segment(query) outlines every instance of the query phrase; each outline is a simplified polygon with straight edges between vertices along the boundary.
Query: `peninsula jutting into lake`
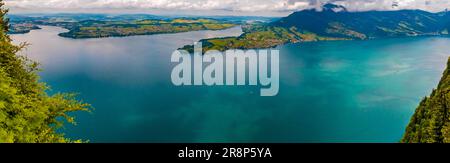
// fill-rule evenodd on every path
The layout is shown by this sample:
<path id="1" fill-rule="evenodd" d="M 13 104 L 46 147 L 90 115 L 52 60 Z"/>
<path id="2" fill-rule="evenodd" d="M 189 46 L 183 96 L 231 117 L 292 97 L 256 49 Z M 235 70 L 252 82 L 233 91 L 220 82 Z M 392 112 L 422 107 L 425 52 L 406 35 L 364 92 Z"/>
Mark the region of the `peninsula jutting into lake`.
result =
<path id="1" fill-rule="evenodd" d="M 422 36 L 437 36 L 441 35 L 448 36 L 450 27 L 450 13 L 446 11 L 437 13 L 432 13 L 421 10 L 374 11 L 356 12 L 349 12 L 344 6 L 332 4 L 325 4 L 320 10 L 314 9 L 304 10 L 296 12 L 288 16 L 269 23 L 244 26 L 243 30 L 245 33 L 238 37 L 233 37 L 206 39 L 201 41 L 205 46 L 205 51 L 212 49 L 223 51 L 229 49 L 250 49 L 269 48 L 288 43 L 335 40 L 362 40 L 391 37 Z M 192 52 L 192 45 L 182 48 Z"/>
<path id="2" fill-rule="evenodd" d="M 325 1 L 258 0 L 234 1 L 189 0 L 157 1 L 137 0 L 132 2 L 115 0 L 95 1 L 73 1 L 55 0 L 46 2 L 15 0 L 1 3 L 0 16 L 0 142 L 17 143 L 310 143 L 449 143 L 449 133 L 448 60 L 450 56 L 450 15 L 445 8 L 450 6 L 450 2 L 414 0 L 389 4 L 387 0 L 367 1 Z M 193 80 L 184 84 L 173 80 L 173 76 Z M 261 90 L 270 88 L 277 91 L 263 97 Z M 220 52 L 214 57 L 200 54 L 210 50 Z M 227 52 L 236 52 L 244 55 L 235 55 L 227 62 Z M 264 55 L 266 51 L 278 52 L 275 57 Z M 203 49 L 195 51 L 193 44 L 202 44 Z M 173 56 L 184 49 L 187 54 Z M 217 80 L 205 82 L 204 77 Z M 256 52 L 254 56 L 244 52 Z M 187 65 L 180 70 L 179 64 Z"/>
<path id="3" fill-rule="evenodd" d="M 32 30 L 39 29 L 38 25 L 46 25 L 62 27 L 67 29 L 70 31 L 59 34 L 59 36 L 77 39 L 86 38 L 117 37 L 141 35 L 150 35 L 155 34 L 174 33 L 203 30 L 218 30 L 230 28 L 236 26 L 236 23 L 222 20 L 218 20 L 201 18 L 159 18 L 155 16 L 147 15 L 148 16 L 127 15 L 112 17 L 105 15 L 86 15 L 82 16 L 68 14 L 70 15 L 39 16 L 41 17 L 17 16 L 13 16 L 11 30 L 11 34 L 20 33 L 27 33 Z"/>

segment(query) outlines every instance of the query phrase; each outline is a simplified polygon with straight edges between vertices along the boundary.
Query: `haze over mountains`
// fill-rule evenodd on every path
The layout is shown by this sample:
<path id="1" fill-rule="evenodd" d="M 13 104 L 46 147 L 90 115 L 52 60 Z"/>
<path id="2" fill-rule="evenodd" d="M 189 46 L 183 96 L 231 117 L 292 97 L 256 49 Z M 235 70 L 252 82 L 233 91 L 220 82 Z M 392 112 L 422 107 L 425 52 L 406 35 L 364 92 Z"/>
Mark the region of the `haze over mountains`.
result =
<path id="1" fill-rule="evenodd" d="M 286 16 L 295 11 L 313 8 L 320 8 L 323 4 L 330 3 L 334 3 L 345 6 L 350 11 L 390 10 L 409 9 L 419 9 L 432 12 L 440 12 L 450 7 L 450 1 L 446 0 L 219 0 L 134 0 L 130 1 L 118 0 L 32 0 L 7 0 L 6 5 L 15 13 L 112 13 L 138 13 L 159 14 L 208 15 L 236 15 L 240 16 L 244 15 L 263 16 Z"/>

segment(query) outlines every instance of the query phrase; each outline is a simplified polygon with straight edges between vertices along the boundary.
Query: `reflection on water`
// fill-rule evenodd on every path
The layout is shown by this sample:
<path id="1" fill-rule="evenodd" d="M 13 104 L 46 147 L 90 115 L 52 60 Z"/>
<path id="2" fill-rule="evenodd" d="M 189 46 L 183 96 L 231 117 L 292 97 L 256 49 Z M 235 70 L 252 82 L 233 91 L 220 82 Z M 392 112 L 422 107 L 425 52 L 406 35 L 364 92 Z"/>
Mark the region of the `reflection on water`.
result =
<path id="1" fill-rule="evenodd" d="M 16 42 L 26 41 L 32 44 L 23 54 L 42 63 L 45 70 L 41 73 L 44 81 L 50 84 L 55 91 L 81 92 L 80 98 L 94 105 L 96 109 L 93 114 L 81 113 L 77 115 L 79 124 L 75 127 L 68 127 L 65 131 L 70 137 L 87 139 L 93 142 L 398 142 L 411 115 L 422 97 L 429 94 L 440 78 L 450 51 L 450 39 L 441 37 L 405 38 L 364 41 L 345 41 L 293 44 L 280 47 L 280 94 L 275 97 L 259 97 L 259 88 L 250 86 L 236 87 L 176 87 L 171 84 L 170 73 L 173 64 L 169 62 L 172 51 L 202 38 L 220 37 L 238 35 L 242 32 L 240 27 L 221 31 L 202 31 L 161 35 L 75 40 L 58 37 L 57 33 L 65 31 L 55 27 L 45 27 L 27 34 L 12 36 Z"/>
<path id="2" fill-rule="evenodd" d="M 70 73 L 77 73 L 81 72 L 97 80 L 107 80 L 111 82 L 123 82 L 128 85 L 130 81 L 143 82 L 155 82 L 155 78 L 147 75 L 157 76 L 166 75 L 169 67 L 169 62 L 167 62 L 172 52 L 178 48 L 188 44 L 192 44 L 196 41 L 205 38 L 232 36 L 237 36 L 242 33 L 241 28 L 237 27 L 221 31 L 201 31 L 173 34 L 166 34 L 147 36 L 139 36 L 116 38 L 86 39 L 81 39 L 77 40 L 73 39 L 58 37 L 57 34 L 67 30 L 56 27 L 44 26 L 42 30 L 36 30 L 24 35 L 14 35 L 13 39 L 16 43 L 21 42 L 27 42 L 32 44 L 23 53 L 31 58 L 40 62 L 46 71 L 42 75 L 58 76 Z"/>

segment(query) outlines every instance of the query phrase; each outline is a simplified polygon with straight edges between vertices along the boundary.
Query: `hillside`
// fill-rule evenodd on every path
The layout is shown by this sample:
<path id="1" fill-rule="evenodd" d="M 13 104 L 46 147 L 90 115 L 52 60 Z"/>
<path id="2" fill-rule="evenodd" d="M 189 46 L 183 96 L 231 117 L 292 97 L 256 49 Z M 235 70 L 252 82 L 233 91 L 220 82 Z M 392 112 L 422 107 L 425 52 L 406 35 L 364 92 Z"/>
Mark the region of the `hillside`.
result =
<path id="1" fill-rule="evenodd" d="M 444 16 L 437 14 L 419 10 L 378 11 L 356 12 L 348 12 L 345 7 L 331 4 L 327 4 L 323 6 L 323 10 L 319 12 L 313 9 L 296 12 L 278 21 L 272 23 L 269 25 L 287 28 L 295 27 L 304 31 L 311 32 L 322 36 L 357 39 L 365 39 L 382 37 L 405 36 L 430 35 L 440 35 L 446 29 L 447 21 Z"/>
<path id="2" fill-rule="evenodd" d="M 408 143 L 450 143 L 450 59 L 449 59 L 447 67 L 439 84 L 436 90 L 433 90 L 432 94 L 421 102 L 411 120 L 407 128 L 404 136 L 401 142 Z"/>
<path id="3" fill-rule="evenodd" d="M 145 35 L 182 32 L 204 30 L 221 30 L 249 22 L 271 22 L 278 18 L 272 17 L 242 16 L 161 16 L 145 14 L 88 14 L 84 13 L 76 14 L 68 14 L 60 13 L 56 14 L 9 14 L 10 26 L 9 34 L 21 34 L 30 32 L 32 30 L 40 29 L 39 25 L 61 27 L 70 31 L 59 35 L 75 39 L 80 38 L 115 37 L 141 35 Z"/>
<path id="4" fill-rule="evenodd" d="M 23 33 L 27 33 L 32 30 L 39 29 L 38 25 L 56 26 L 68 29 L 68 32 L 59 34 L 61 37 L 65 37 L 77 39 L 82 38 L 118 37 L 128 36 L 157 34 L 168 33 L 174 33 L 204 30 L 219 30 L 233 27 L 237 25 L 236 23 L 227 21 L 211 19 L 197 18 L 175 18 L 171 19 L 165 18 L 154 18 L 150 15 L 145 17 L 136 15 L 107 17 L 103 15 L 86 15 L 82 16 L 66 15 L 34 16 L 36 17 L 24 16 L 14 16 L 13 14 L 9 33 L 12 34 Z"/>
<path id="5" fill-rule="evenodd" d="M 446 12 L 436 13 L 432 13 L 420 10 L 377 11 L 355 12 L 349 12 L 345 7 L 332 4 L 325 4 L 320 11 L 313 9 L 299 11 L 273 22 L 266 24 L 258 24 L 244 27 L 245 33 L 239 37 L 217 38 L 202 40 L 205 50 L 213 49 L 217 50 L 236 49 L 268 48 L 283 44 L 310 41 L 335 40 L 362 40 L 378 38 L 391 37 L 421 36 L 428 35 L 447 35 L 450 28 L 450 15 Z M 191 51 L 193 46 L 189 45 L 182 48 Z"/>
<path id="6" fill-rule="evenodd" d="M 142 35 L 146 35 L 166 33 L 175 33 L 192 31 L 207 30 L 219 30 L 229 28 L 237 25 L 225 22 L 220 22 L 215 20 L 209 19 L 187 19 L 177 18 L 179 19 L 165 20 L 160 20 L 156 19 L 152 20 L 119 21 L 96 21 L 90 20 L 78 22 L 74 27 L 69 27 L 70 31 L 66 33 L 62 33 L 59 35 L 63 37 L 76 38 L 89 38 L 110 37 L 127 36 Z"/>
<path id="7" fill-rule="evenodd" d="M 74 123 L 74 117 L 69 116 L 69 113 L 80 111 L 87 111 L 91 108 L 89 105 L 76 100 L 74 94 L 61 94 L 47 95 L 48 88 L 45 83 L 39 82 L 38 70 L 38 64 L 24 57 L 16 54 L 25 46 L 17 46 L 12 44 L 10 38 L 7 34 L 9 25 L 5 18 L 6 12 L 3 8 L 2 0 L 0 0 L 0 143 L 46 143 L 77 142 L 64 137 L 64 134 L 57 132 L 66 123 Z"/>

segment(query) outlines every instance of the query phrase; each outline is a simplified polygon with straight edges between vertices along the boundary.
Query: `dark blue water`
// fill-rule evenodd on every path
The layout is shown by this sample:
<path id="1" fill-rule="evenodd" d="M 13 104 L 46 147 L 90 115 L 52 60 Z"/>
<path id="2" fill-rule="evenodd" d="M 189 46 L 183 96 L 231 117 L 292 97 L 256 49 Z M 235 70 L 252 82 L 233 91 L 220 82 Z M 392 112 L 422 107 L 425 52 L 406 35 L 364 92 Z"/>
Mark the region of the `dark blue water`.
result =
<path id="1" fill-rule="evenodd" d="M 79 92 L 79 97 L 97 108 L 91 113 L 77 113 L 78 126 L 67 126 L 64 131 L 69 137 L 80 138 L 94 142 L 398 142 L 415 108 L 423 97 L 429 94 L 437 84 L 445 67 L 446 60 L 450 53 L 450 38 L 435 37 L 400 38 L 363 41 L 343 41 L 294 44 L 280 47 L 280 94 L 275 97 L 259 97 L 259 87 L 176 87 L 171 84 L 170 73 L 174 65 L 170 63 L 170 55 L 175 49 L 199 39 L 241 34 L 241 30 L 237 28 L 223 31 L 203 31 L 163 35 L 77 40 L 63 38 L 56 36 L 62 29 L 50 27 L 23 35 L 14 35 L 13 39 L 17 42 L 26 41 L 33 44 L 23 53 L 43 64 L 42 80 L 51 85 L 54 92 L 60 91 Z"/>

